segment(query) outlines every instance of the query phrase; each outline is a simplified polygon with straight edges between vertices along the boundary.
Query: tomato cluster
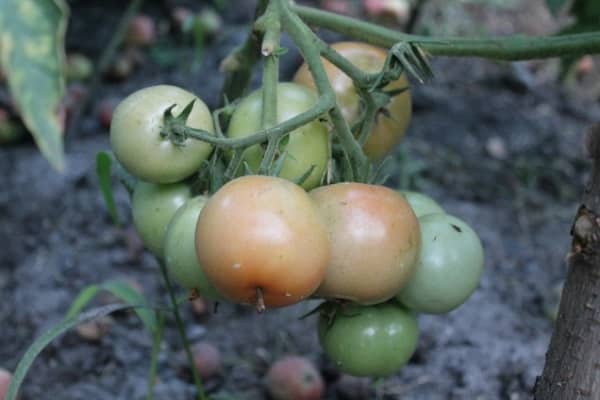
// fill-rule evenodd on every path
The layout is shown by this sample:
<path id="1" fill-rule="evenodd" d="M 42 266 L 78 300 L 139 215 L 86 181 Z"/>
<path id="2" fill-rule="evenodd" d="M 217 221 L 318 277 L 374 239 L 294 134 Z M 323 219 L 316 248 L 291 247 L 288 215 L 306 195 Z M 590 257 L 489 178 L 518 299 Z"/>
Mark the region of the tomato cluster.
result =
<path id="1" fill-rule="evenodd" d="M 133 220 L 147 248 L 163 261 L 177 283 L 210 299 L 252 305 L 259 310 L 290 305 L 308 299 L 325 299 L 319 310 L 319 338 L 323 348 L 341 370 L 354 375 L 385 376 L 395 372 L 406 363 L 416 349 L 418 334 L 416 313 L 446 313 L 461 305 L 475 290 L 483 268 L 483 251 L 478 236 L 464 221 L 445 213 L 433 199 L 415 192 L 399 192 L 383 186 L 354 182 L 324 183 L 331 155 L 331 135 L 324 121 L 317 119 L 295 130 L 279 143 L 277 176 L 256 175 L 265 151 L 263 145 L 251 145 L 238 154 L 243 159 L 233 178 L 212 193 L 193 184 L 214 148 L 206 142 L 187 137 L 175 141 L 167 133 L 166 111 L 180 112 L 195 99 L 185 124 L 213 135 L 216 130 L 207 106 L 193 94 L 176 87 L 163 85 L 146 88 L 129 96 L 116 109 L 111 128 L 111 144 L 116 157 L 127 171 L 139 179 L 132 196 Z M 387 154 L 404 134 L 410 118 L 410 92 L 405 90 L 392 97 L 385 111 L 380 113 L 363 150 L 374 161 Z M 318 100 L 304 66 L 296 73 L 296 83 L 280 83 L 277 88 L 277 121 L 283 122 L 311 108 Z M 262 94 L 261 89 L 240 100 L 231 117 L 226 135 L 233 139 L 247 136 L 261 130 Z M 351 81 L 329 63 L 326 69 L 349 124 L 360 117 L 360 99 Z M 362 44 L 340 43 L 332 47 L 367 72 L 376 72 L 385 62 L 385 51 Z M 404 76 L 388 85 L 390 89 L 408 86 Z M 224 158 L 231 160 L 233 153 L 224 152 Z"/>

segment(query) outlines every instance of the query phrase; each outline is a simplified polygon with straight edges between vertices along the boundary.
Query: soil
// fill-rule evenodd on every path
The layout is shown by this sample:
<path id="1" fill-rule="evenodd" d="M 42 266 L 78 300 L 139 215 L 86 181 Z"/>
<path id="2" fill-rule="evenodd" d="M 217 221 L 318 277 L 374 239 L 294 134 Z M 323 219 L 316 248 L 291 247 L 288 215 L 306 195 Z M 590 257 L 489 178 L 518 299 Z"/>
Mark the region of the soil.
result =
<path id="1" fill-rule="evenodd" d="M 569 231 L 589 166 L 580 149 L 585 128 L 600 118 L 599 105 L 535 74 L 532 63 L 502 64 L 471 59 L 434 59 L 435 81 L 413 86 L 414 118 L 404 144 L 393 154 L 388 185 L 424 191 L 438 200 L 448 211 L 470 223 L 479 234 L 486 250 L 485 270 L 480 287 L 464 306 L 445 316 L 419 316 L 421 335 L 417 352 L 403 371 L 381 383 L 341 378 L 322 353 L 317 341 L 314 318 L 298 319 L 316 304 L 307 303 L 258 315 L 251 309 L 224 304 L 200 318 L 187 303 L 182 309 L 190 339 L 214 342 L 223 354 L 223 375 L 207 380 L 207 388 L 216 399 L 266 399 L 262 380 L 270 363 L 285 354 L 304 354 L 319 366 L 327 381 L 327 399 L 346 399 L 349 385 L 364 386 L 362 398 L 407 399 L 527 399 L 542 367 L 552 329 L 551 308 L 556 299 L 556 288 L 566 273 L 564 259 L 569 246 Z M 117 279 L 136 282 L 153 305 L 169 303 L 155 259 L 140 250 L 132 229 L 127 192 L 115 182 L 118 210 L 124 225 L 115 228 L 102 201 L 95 173 L 95 153 L 109 149 L 107 132 L 92 115 L 84 119 L 79 130 L 66 138 L 68 167 L 63 175 L 52 170 L 30 142 L 0 148 L 0 169 L 4 170 L 0 195 L 0 260 L 0 365 L 12 370 L 34 339 L 61 320 L 76 295 L 88 285 Z M 145 399 L 152 338 L 133 313 L 116 314 L 107 334 L 98 341 L 86 340 L 72 330 L 50 344 L 37 359 L 23 385 L 22 399 Z M 125 82 L 105 82 L 97 98 L 125 95 L 138 88 L 161 82 L 186 86 L 215 107 L 221 80 L 217 63 L 245 37 L 245 26 L 252 12 L 250 4 L 226 12 L 224 31 L 204 48 L 202 62 L 195 73 L 189 64 L 164 60 L 177 56 L 167 52 L 170 42 L 160 42 L 161 53 L 155 49 L 147 52 L 148 62 Z M 159 362 L 155 399 L 193 399 L 194 388 L 185 366 L 174 321 L 169 319 Z M 83 34 L 94 21 L 116 21 L 120 2 L 97 1 L 74 2 L 69 38 L 76 49 L 96 56 L 113 30 L 108 22 L 94 35 Z M 288 79 L 301 60 L 295 51 L 282 58 L 282 79 Z M 112 301 L 105 296 L 93 305 Z M 159 7 L 146 11 L 158 15 Z M 184 62 L 190 54 L 182 50 Z"/>

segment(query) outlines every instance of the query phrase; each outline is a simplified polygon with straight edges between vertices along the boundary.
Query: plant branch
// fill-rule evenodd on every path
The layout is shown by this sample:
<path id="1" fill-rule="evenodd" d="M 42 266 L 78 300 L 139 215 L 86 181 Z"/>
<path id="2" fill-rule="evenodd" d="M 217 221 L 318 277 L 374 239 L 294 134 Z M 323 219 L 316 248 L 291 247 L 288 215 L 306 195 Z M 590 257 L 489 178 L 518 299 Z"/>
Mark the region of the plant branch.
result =
<path id="1" fill-rule="evenodd" d="M 515 61 L 528 59 L 547 58 L 600 53 L 600 32 L 594 32 L 544 37 L 512 36 L 493 38 L 433 37 L 408 34 L 396 31 L 366 22 L 309 7 L 292 5 L 291 9 L 299 15 L 306 23 L 350 36 L 377 45 L 388 48 L 399 42 L 410 42 L 417 45 L 430 54 L 440 56 L 463 57 L 469 56 L 501 60 Z"/>

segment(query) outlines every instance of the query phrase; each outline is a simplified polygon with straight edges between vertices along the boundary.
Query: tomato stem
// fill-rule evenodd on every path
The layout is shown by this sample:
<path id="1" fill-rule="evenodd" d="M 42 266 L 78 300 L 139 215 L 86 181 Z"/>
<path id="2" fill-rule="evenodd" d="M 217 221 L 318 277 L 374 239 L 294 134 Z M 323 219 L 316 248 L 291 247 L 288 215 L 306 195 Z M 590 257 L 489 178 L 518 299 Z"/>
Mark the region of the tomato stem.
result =
<path id="1" fill-rule="evenodd" d="M 257 286 L 256 291 L 256 309 L 258 313 L 263 313 L 266 309 L 263 292 L 261 288 Z"/>

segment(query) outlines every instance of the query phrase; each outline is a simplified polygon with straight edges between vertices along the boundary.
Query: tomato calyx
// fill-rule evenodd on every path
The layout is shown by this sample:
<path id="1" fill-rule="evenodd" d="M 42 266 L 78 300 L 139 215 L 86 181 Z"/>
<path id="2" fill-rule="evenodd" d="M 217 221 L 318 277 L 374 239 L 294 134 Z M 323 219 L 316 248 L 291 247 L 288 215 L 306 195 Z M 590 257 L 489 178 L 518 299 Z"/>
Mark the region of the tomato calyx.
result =
<path id="1" fill-rule="evenodd" d="M 177 104 L 173 104 L 164 111 L 163 117 L 164 125 L 160 132 L 161 138 L 170 140 L 175 146 L 184 146 L 187 139 L 191 137 L 188 132 L 188 128 L 186 125 L 188 118 L 191 113 L 196 100 L 194 99 L 188 103 L 178 116 L 173 115 L 173 111 Z"/>

